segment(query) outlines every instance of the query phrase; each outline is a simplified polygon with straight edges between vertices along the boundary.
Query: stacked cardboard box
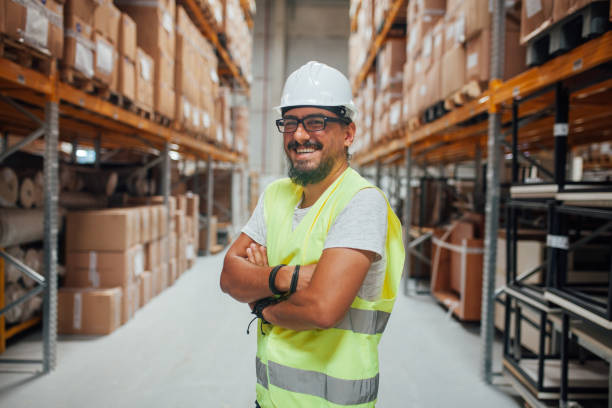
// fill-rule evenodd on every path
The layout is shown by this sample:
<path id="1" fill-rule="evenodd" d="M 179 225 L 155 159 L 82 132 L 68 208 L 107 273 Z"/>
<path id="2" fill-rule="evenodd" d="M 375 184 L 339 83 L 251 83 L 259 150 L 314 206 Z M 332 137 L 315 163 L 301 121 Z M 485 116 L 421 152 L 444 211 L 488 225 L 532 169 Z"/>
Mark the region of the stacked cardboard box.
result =
<path id="1" fill-rule="evenodd" d="M 154 63 L 154 73 L 153 106 L 154 111 L 170 119 L 174 119 L 175 111 L 175 94 L 174 90 L 175 58 L 175 2 L 171 0 L 162 0 L 158 2 L 150 3 L 133 0 L 120 0 L 115 2 L 121 10 L 126 13 L 137 23 L 137 43 L 140 48 L 151 57 Z"/>
<path id="2" fill-rule="evenodd" d="M 136 64 L 138 55 L 137 42 L 137 30 L 135 21 L 125 13 L 121 13 L 119 26 L 118 47 L 118 93 L 132 101 L 136 102 L 137 86 L 137 71 Z M 148 93 L 144 88 L 142 92 Z"/>
<path id="3" fill-rule="evenodd" d="M 118 64 L 119 59 L 117 54 L 119 35 L 119 30 L 121 19 L 121 12 L 114 5 L 111 0 L 103 0 L 96 8 L 93 16 L 94 22 L 93 27 L 94 31 L 93 36 L 93 40 L 95 49 L 94 68 L 94 78 L 103 84 L 108 85 L 111 90 L 116 91 L 118 84 Z"/>
<path id="4" fill-rule="evenodd" d="M 93 0 L 67 0 L 64 6 L 64 43 L 62 63 L 63 67 L 78 73 L 87 78 L 93 78 L 94 74 L 95 46 L 93 41 L 94 29 L 94 14 L 98 4 Z"/>
<path id="5" fill-rule="evenodd" d="M 58 313 L 61 333 L 101 334 L 110 332 L 133 317 L 140 305 L 138 280 L 144 269 L 143 237 L 140 210 L 131 208 L 72 212 L 66 216 L 66 269 L 65 288 L 60 289 Z M 100 316 L 104 317 L 105 326 L 99 326 Z M 120 308 L 115 304 L 119 296 Z M 119 319 L 113 318 L 116 313 L 120 315 Z"/>
<path id="6" fill-rule="evenodd" d="M 142 48 L 137 47 L 136 68 L 136 103 L 139 108 L 147 112 L 153 112 L 154 90 L 155 66 L 153 60 L 150 55 L 145 52 Z"/>
<path id="7" fill-rule="evenodd" d="M 227 39 L 227 49 L 232 58 L 238 65 L 247 81 L 251 83 L 252 77 L 252 69 L 251 64 L 253 39 L 247 24 L 242 7 L 239 0 L 227 0 L 223 2 L 224 6 L 223 23 L 222 31 Z"/>
<path id="8" fill-rule="evenodd" d="M 200 79 L 199 70 L 198 51 L 197 38 L 201 36 L 200 32 L 195 26 L 186 12 L 183 7 L 179 6 L 176 13 L 176 53 L 175 76 L 175 118 L 184 128 L 193 131 L 199 130 L 199 126 L 201 115 L 199 111 L 199 97 L 200 87 L 193 84 L 198 84 Z"/>
<path id="9" fill-rule="evenodd" d="M 235 106 L 231 108 L 232 130 L 234 137 L 232 149 L 244 155 L 248 154 L 249 119 L 249 110 L 247 106 Z"/>
<path id="10" fill-rule="evenodd" d="M 200 231 L 199 227 L 200 201 L 199 196 L 190 193 L 186 195 L 186 218 L 189 225 L 189 229 L 187 237 L 186 259 L 187 257 L 188 268 L 192 267 L 196 257 L 199 246 L 199 239 Z"/>
<path id="11" fill-rule="evenodd" d="M 372 0 L 361 1 L 361 5 L 357 13 L 357 28 L 356 32 L 352 33 L 349 39 L 349 60 L 348 73 L 350 81 L 354 81 L 365 61 L 369 50 L 369 46 L 364 46 L 364 44 L 371 44 L 374 33 L 374 12 Z"/>
<path id="12" fill-rule="evenodd" d="M 381 95 L 383 116 L 381 116 L 383 135 L 399 128 L 401 124 L 403 80 L 403 70 L 406 59 L 406 42 L 405 38 L 390 38 L 384 45 L 379 53 L 377 61 L 377 66 L 378 82 L 379 86 L 378 91 Z"/>
<path id="13" fill-rule="evenodd" d="M 26 44 L 45 53 L 49 53 L 50 57 L 61 58 L 63 49 L 63 1 L 49 0 L 44 1 L 34 0 L 24 0 L 20 1 L 10 0 L 1 0 L 0 5 L 0 31 L 17 42 Z"/>
<path id="14" fill-rule="evenodd" d="M 219 93 L 218 60 L 214 49 L 210 43 L 206 38 L 199 36 L 197 39 L 198 52 L 197 57 L 198 58 L 197 67 L 199 67 L 199 84 L 200 88 L 199 95 L 199 107 L 201 115 L 200 127 L 201 131 L 199 133 L 201 139 L 213 138 L 216 134 L 216 130 L 218 125 L 216 121 L 216 100 Z"/>
<path id="15" fill-rule="evenodd" d="M 216 105 L 216 120 L 217 124 L 216 129 L 216 141 L 221 144 L 228 147 L 233 146 L 234 136 L 232 130 L 231 116 L 232 92 L 228 86 L 221 86 L 219 89 L 219 94 Z"/>

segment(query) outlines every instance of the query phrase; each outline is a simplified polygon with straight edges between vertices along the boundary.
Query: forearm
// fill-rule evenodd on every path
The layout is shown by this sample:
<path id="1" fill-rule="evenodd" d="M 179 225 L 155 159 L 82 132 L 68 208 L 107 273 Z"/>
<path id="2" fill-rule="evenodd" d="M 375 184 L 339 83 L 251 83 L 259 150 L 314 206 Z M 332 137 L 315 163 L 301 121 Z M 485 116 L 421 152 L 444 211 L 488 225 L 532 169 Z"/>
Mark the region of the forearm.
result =
<path id="1" fill-rule="evenodd" d="M 258 266 L 248 261 L 247 259 L 237 255 L 228 254 L 225 259 L 221 277 L 221 289 L 238 301 L 248 303 L 273 295 L 269 287 L 269 277 L 272 267 L 266 266 Z M 287 267 L 282 267 L 278 273 L 275 282 L 278 289 L 282 291 L 287 291 L 289 286 L 289 272 Z"/>
<path id="2" fill-rule="evenodd" d="M 286 300 L 274 305 L 268 307 L 264 309 L 263 314 L 264 318 L 269 322 L 275 325 L 288 329 L 299 331 L 303 330 L 322 329 L 333 327 L 337 322 L 335 318 L 322 306 L 321 301 L 317 300 L 312 292 L 307 289 L 292 295 Z"/>

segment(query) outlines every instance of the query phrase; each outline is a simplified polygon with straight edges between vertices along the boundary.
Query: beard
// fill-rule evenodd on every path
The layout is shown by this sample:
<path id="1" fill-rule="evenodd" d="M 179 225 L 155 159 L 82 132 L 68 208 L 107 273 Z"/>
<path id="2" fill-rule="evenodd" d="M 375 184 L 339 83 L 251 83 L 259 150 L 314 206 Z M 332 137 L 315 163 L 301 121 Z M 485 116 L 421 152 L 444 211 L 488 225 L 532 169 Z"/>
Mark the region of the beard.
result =
<path id="1" fill-rule="evenodd" d="M 293 183 L 303 186 L 310 184 L 315 184 L 325 179 L 330 173 L 336 160 L 332 157 L 324 157 L 316 168 L 312 169 L 301 169 L 294 164 L 287 153 L 287 160 L 289 168 L 288 175 Z M 307 142 L 300 147 L 312 147 L 318 150 L 322 149 L 323 146 L 317 142 Z M 296 142 L 292 141 L 287 145 L 287 149 L 290 150 L 296 149 L 301 146 Z"/>

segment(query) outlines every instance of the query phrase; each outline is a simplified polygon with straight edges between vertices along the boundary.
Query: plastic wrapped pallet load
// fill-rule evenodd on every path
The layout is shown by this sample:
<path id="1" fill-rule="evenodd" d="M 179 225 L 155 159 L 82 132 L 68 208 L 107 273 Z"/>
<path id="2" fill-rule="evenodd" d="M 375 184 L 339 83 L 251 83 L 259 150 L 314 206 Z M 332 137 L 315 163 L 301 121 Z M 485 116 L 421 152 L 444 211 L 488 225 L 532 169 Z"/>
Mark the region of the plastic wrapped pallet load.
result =
<path id="1" fill-rule="evenodd" d="M 76 71 L 86 78 L 93 78 L 94 74 L 94 65 L 95 45 L 93 41 L 93 14 L 96 4 L 93 0 L 68 0 L 65 6 L 64 37 L 64 44 L 62 66 L 72 71 Z"/>
<path id="2" fill-rule="evenodd" d="M 136 0 L 121 0 L 116 2 L 119 9 L 126 13 L 135 21 L 137 28 L 137 45 L 152 58 L 155 68 L 152 72 L 153 76 L 153 110 L 169 119 L 174 119 L 175 111 L 174 75 L 175 71 L 175 1 L 164 0 L 149 2 L 143 2 Z"/>
<path id="3" fill-rule="evenodd" d="M 135 97 L 138 107 L 147 112 L 153 112 L 153 107 L 154 83 L 155 67 L 153 59 L 141 48 L 137 48 L 136 71 L 136 95 Z"/>
<path id="4" fill-rule="evenodd" d="M 4 18 L 0 14 L 0 31 L 19 43 L 23 42 L 53 57 L 61 57 L 63 49 L 63 25 L 64 9 L 63 2 L 52 0 L 41 1 L 35 0 L 3 0 L 0 5 L 3 9 Z"/>

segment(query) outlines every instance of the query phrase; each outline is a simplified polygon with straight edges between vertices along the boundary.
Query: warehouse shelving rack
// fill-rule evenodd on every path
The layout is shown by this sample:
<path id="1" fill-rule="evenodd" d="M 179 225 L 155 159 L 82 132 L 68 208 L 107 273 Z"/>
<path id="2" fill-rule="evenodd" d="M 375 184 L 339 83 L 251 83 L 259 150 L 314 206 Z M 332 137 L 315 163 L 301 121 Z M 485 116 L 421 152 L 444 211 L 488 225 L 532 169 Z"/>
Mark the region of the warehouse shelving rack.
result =
<path id="1" fill-rule="evenodd" d="M 0 157 L 0 161 L 44 136 L 44 269 L 40 275 L 0 249 L 0 267 L 3 272 L 6 262 L 12 262 L 20 271 L 37 281 L 35 289 L 9 305 L 5 305 L 4 292 L 4 273 L 0 273 L 0 353 L 4 352 L 7 339 L 37 324 L 42 320 L 43 331 L 42 342 L 42 359 L 0 359 L 0 363 L 21 364 L 41 364 L 43 373 L 53 370 L 56 364 L 57 320 L 57 257 L 59 170 L 59 143 L 63 141 L 96 149 L 96 161 L 100 158 L 100 149 L 143 149 L 158 151 L 159 157 L 143 165 L 148 168 L 159 165 L 161 169 L 160 189 L 166 204 L 170 193 L 170 152 L 177 152 L 184 156 L 206 161 L 209 172 L 207 196 L 209 204 L 208 222 L 212 213 L 213 189 L 212 167 L 214 161 L 230 163 L 237 167 L 246 159 L 239 154 L 193 138 L 176 130 L 172 126 L 166 127 L 122 108 L 98 97 L 59 81 L 55 60 L 48 74 L 21 65 L 0 57 L 0 124 L 3 131 L 23 137 L 11 147 L 4 144 Z M 184 0 L 185 4 L 200 29 L 215 47 L 223 63 L 219 67 L 220 76 L 231 83 L 239 84 L 243 92 L 248 95 L 249 84 L 227 52 L 193 0 Z M 43 293 L 43 315 L 6 330 L 3 314 L 6 310 L 41 292 Z"/>
<path id="2" fill-rule="evenodd" d="M 569 52 L 555 57 L 540 66 L 534 67 L 506 81 L 496 79 L 502 77 L 504 32 L 504 1 L 493 1 L 493 13 L 491 61 L 491 79 L 488 89 L 479 97 L 433 121 L 412 129 L 406 122 L 401 130 L 401 136 L 355 154 L 354 161 L 361 167 L 383 162 L 390 156 L 403 152 L 407 180 L 411 180 L 412 168 L 417 157 L 428 164 L 451 163 L 488 158 L 489 162 L 498 163 L 502 160 L 502 150 L 511 155 L 514 162 L 522 161 L 534 166 L 546 177 L 555 179 L 555 172 L 547 169 L 522 151 L 555 149 L 559 168 L 561 155 L 565 161 L 568 143 L 568 135 L 552 135 L 556 124 L 569 124 L 571 144 L 585 144 L 610 139 L 610 126 L 609 109 L 612 77 L 609 65 L 612 60 L 612 32 L 607 32 L 582 44 Z M 494 285 L 501 193 L 499 166 L 487 166 L 485 257 L 483 272 L 483 306 L 481 332 L 483 351 L 481 363 L 483 376 L 488 383 L 493 383 L 492 360 L 493 314 L 496 295 Z M 560 87 L 574 87 L 574 94 L 567 95 L 572 106 L 571 121 L 563 120 L 556 106 L 556 90 Z M 354 84 L 354 91 L 358 90 L 385 38 L 383 29 L 381 40 L 378 36 L 372 44 L 369 56 Z M 406 189 L 404 222 L 410 226 L 410 189 Z M 544 291 L 544 304 L 558 311 L 563 308 L 551 302 L 554 291 Z M 525 388 L 513 378 L 509 378 L 518 388 Z M 410 235 L 405 238 L 405 246 L 410 247 Z M 567 334 L 570 329 L 568 324 L 562 334 Z M 580 77 L 581 87 L 574 86 Z M 525 397 L 530 401 L 538 401 L 530 396 Z M 556 111 L 558 116 L 556 122 L 553 116 Z"/>

